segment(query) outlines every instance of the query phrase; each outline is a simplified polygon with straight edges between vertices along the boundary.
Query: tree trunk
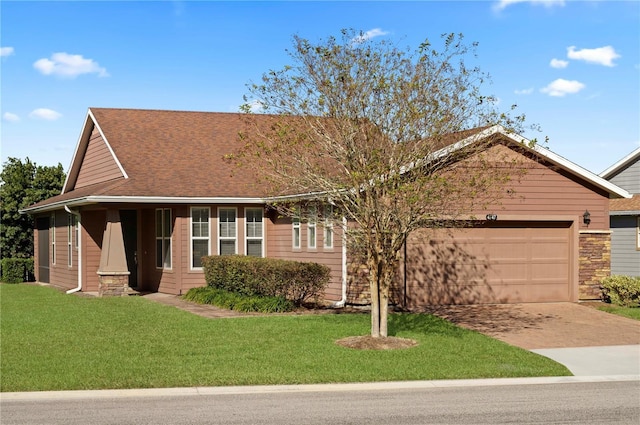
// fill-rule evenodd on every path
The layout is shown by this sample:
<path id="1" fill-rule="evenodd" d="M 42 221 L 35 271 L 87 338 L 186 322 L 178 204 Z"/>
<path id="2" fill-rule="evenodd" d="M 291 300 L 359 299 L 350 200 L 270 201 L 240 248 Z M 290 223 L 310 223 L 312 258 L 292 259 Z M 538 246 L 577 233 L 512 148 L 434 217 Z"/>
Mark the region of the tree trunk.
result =
<path id="1" fill-rule="evenodd" d="M 380 332 L 381 322 L 380 284 L 380 276 L 377 262 L 370 257 L 368 262 L 369 274 L 369 278 L 371 302 L 371 336 L 375 338 L 381 336 Z"/>

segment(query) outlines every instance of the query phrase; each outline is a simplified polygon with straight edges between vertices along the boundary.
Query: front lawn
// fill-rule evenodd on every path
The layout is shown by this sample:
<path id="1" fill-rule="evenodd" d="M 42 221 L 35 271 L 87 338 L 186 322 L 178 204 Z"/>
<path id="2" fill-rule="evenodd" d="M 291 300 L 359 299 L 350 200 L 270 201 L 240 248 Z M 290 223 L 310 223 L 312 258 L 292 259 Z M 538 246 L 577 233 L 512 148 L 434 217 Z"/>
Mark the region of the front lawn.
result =
<path id="1" fill-rule="evenodd" d="M 625 307 L 611 304 L 604 306 L 598 307 L 599 310 L 615 314 L 637 320 L 640 320 L 640 307 Z"/>
<path id="2" fill-rule="evenodd" d="M 420 346 L 402 350 L 385 351 L 353 350 L 334 344 L 339 338 L 368 334 L 370 319 L 367 314 L 343 314 L 207 319 L 138 297 L 114 298 L 89 298 L 67 295 L 47 287 L 2 284 L 0 288 L 1 391 L 19 391 L 275 384 L 350 382 L 571 375 L 565 367 L 549 359 L 455 326 L 432 315 L 397 314 L 390 317 L 390 335 L 416 339 Z"/>

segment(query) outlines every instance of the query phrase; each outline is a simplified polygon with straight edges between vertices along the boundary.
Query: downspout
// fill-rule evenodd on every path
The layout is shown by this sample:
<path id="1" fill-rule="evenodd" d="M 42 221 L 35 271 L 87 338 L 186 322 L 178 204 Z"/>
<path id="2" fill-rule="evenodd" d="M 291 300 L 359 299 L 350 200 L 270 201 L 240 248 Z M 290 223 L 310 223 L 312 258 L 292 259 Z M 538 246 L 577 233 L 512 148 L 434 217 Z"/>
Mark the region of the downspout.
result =
<path id="1" fill-rule="evenodd" d="M 65 292 L 67 294 L 71 294 L 80 291 L 82 287 L 82 252 L 81 233 L 82 235 L 81 226 L 81 216 L 79 212 L 72 210 L 66 205 L 63 206 L 66 212 L 73 215 L 77 217 L 78 233 L 77 239 L 78 249 L 78 259 L 77 263 L 78 271 L 78 286 Z"/>
<path id="2" fill-rule="evenodd" d="M 346 217 L 343 217 L 342 222 L 342 270 L 341 277 L 342 283 L 341 300 L 338 301 L 332 304 L 332 307 L 337 308 L 341 308 L 345 306 L 347 297 L 347 284 L 348 280 L 347 265 L 347 221 Z"/>

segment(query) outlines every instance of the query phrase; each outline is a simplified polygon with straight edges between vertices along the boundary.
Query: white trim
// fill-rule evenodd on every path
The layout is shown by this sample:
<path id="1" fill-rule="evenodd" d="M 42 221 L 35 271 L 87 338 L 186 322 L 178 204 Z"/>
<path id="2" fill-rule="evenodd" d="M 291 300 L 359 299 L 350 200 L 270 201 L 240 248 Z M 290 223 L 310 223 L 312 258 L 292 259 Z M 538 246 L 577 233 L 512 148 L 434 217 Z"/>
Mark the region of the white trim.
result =
<path id="1" fill-rule="evenodd" d="M 611 234 L 614 233 L 610 230 L 579 230 L 579 234 Z"/>
<path id="2" fill-rule="evenodd" d="M 68 258 L 67 265 L 69 269 L 73 267 L 73 234 L 74 233 L 73 218 L 74 216 L 68 212 L 67 217 L 67 252 Z"/>
<path id="3" fill-rule="evenodd" d="M 192 271 L 201 271 L 204 269 L 201 267 L 193 267 L 193 244 L 194 240 L 207 240 L 207 256 L 211 255 L 211 207 L 207 206 L 190 206 L 189 209 L 189 269 Z M 194 239 L 193 232 L 193 211 L 195 208 L 207 210 L 207 238 L 200 236 Z"/>
<path id="4" fill-rule="evenodd" d="M 71 210 L 68 206 L 65 206 L 64 210 L 75 216 L 78 231 L 76 240 L 77 244 L 77 253 L 78 257 L 77 262 L 77 285 L 76 287 L 66 291 L 66 294 L 71 294 L 79 291 L 82 289 L 83 281 L 82 255 L 81 234 L 81 215 L 79 211 L 75 211 Z"/>
<path id="5" fill-rule="evenodd" d="M 85 132 L 87 129 L 87 124 L 90 117 L 89 113 L 86 114 L 83 126 L 77 141 L 73 156 L 72 157 L 71 162 L 67 171 L 61 194 L 67 193 L 67 185 L 71 176 L 71 172 L 80 146 L 84 138 Z"/>
<path id="6" fill-rule="evenodd" d="M 52 232 L 50 236 L 51 254 L 51 265 L 56 265 L 56 212 L 54 211 L 50 216 L 50 222 L 49 226 Z"/>
<path id="7" fill-rule="evenodd" d="M 235 244 L 235 250 L 234 254 L 238 254 L 239 249 L 238 244 L 238 224 L 239 220 L 238 215 L 238 207 L 223 206 L 225 207 L 218 207 L 217 210 L 217 254 L 221 256 L 220 242 L 223 240 L 234 240 Z M 221 237 L 220 226 L 221 225 L 220 218 L 220 210 L 234 210 L 235 222 L 235 234 L 233 238 L 229 237 Z"/>
<path id="8" fill-rule="evenodd" d="M 102 138 L 113 158 L 125 179 L 129 179 L 127 174 L 114 152 L 102 130 L 98 122 L 95 118 L 90 108 L 88 112 L 93 120 L 95 126 L 98 130 Z"/>
<path id="9" fill-rule="evenodd" d="M 323 207 L 323 250 L 334 250 L 334 241 L 335 235 L 333 223 L 333 206 L 330 204 L 325 204 Z M 327 236 L 328 232 L 331 236 L 331 243 L 327 245 Z"/>
<path id="10" fill-rule="evenodd" d="M 621 168 L 625 167 L 627 164 L 636 159 L 636 157 L 640 158 L 640 148 L 637 148 L 629 154 L 617 162 L 600 173 L 600 177 L 607 179 L 617 172 Z"/>
<path id="11" fill-rule="evenodd" d="M 246 207 L 244 209 L 244 222 L 245 230 L 244 228 L 245 244 L 245 255 L 248 255 L 248 242 L 251 240 L 261 240 L 261 257 L 265 257 L 265 237 L 264 239 L 265 231 L 265 225 L 264 208 Z M 260 226 L 261 224 L 261 233 L 260 237 L 249 237 L 247 228 L 249 223 L 255 223 L 253 222 L 247 222 L 247 211 L 250 210 L 258 211 L 261 218 Z"/>
<path id="12" fill-rule="evenodd" d="M 301 219 L 299 214 L 291 216 L 292 230 L 292 250 L 301 250 Z M 297 230 L 297 236 L 296 233 L 296 228 Z"/>
<path id="13" fill-rule="evenodd" d="M 307 248 L 310 250 L 317 250 L 317 240 L 318 236 L 317 227 L 317 218 L 318 214 L 317 207 L 313 206 L 309 206 L 307 214 Z M 313 245 L 311 238 L 312 228 L 313 230 Z"/>

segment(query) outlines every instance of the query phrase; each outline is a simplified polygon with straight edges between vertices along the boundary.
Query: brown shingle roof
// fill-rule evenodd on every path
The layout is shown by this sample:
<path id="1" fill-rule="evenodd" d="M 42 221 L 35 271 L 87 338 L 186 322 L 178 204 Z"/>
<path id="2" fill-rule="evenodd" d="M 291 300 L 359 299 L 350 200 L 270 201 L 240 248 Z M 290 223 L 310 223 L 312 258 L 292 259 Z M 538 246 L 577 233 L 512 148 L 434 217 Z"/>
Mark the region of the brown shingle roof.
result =
<path id="1" fill-rule="evenodd" d="M 640 211 L 640 194 L 634 194 L 631 199 L 611 199 L 609 202 L 610 211 Z"/>
<path id="2" fill-rule="evenodd" d="M 91 108 L 94 117 L 129 178 L 126 183 L 113 188 L 103 195 L 126 196 L 198 197 L 259 197 L 263 194 L 255 184 L 255 174 L 248 167 L 239 172 L 232 163 L 223 160 L 224 156 L 235 151 L 239 146 L 238 134 L 245 126 L 245 114 L 174 111 L 118 109 Z"/>

